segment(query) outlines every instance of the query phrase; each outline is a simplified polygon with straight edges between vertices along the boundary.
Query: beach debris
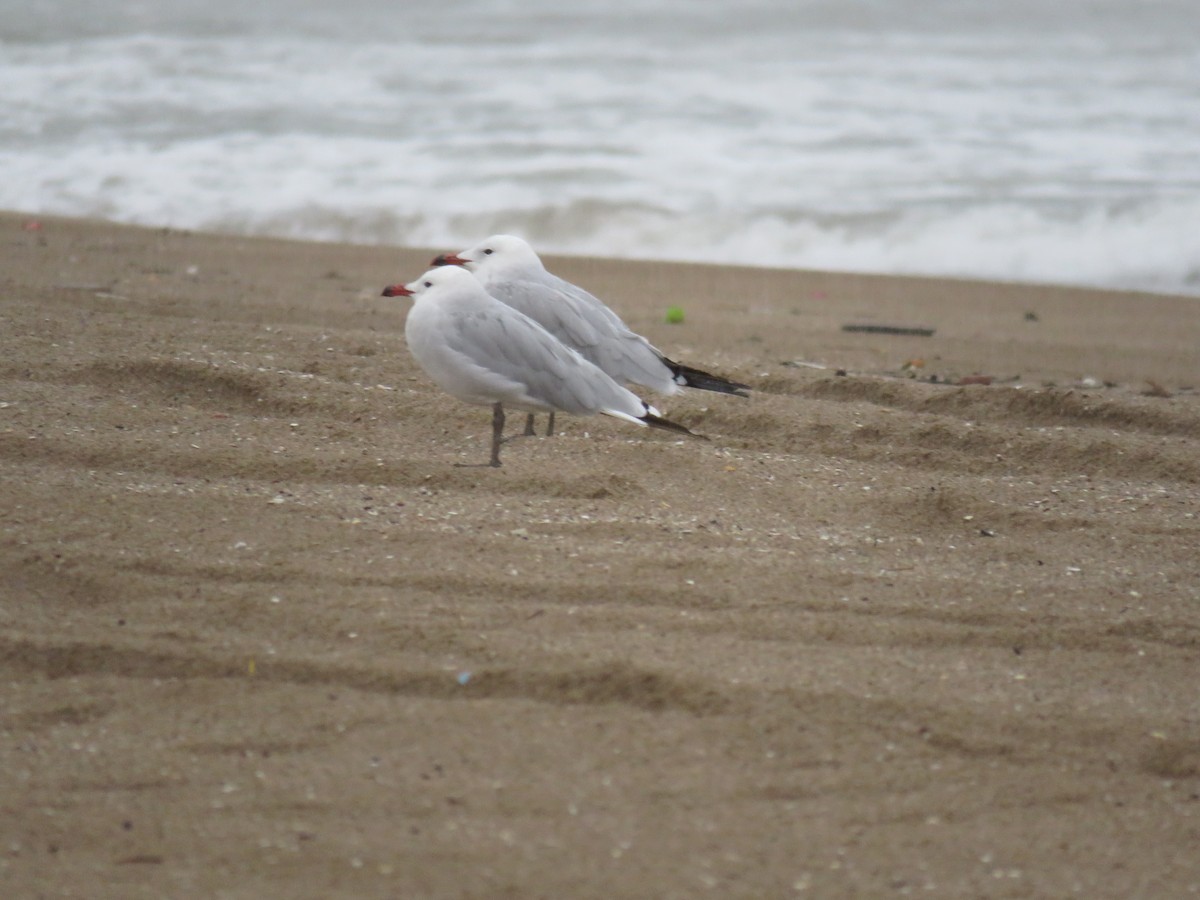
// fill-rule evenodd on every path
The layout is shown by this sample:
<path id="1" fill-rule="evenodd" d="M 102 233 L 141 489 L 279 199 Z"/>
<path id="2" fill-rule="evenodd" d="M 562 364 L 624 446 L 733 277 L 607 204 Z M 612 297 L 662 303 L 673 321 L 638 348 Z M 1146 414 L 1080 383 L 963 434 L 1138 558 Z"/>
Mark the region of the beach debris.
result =
<path id="1" fill-rule="evenodd" d="M 922 358 L 913 358 L 904 362 L 900 368 L 901 372 L 911 378 L 915 378 L 918 374 L 918 370 L 924 368 L 926 361 Z"/>
<path id="2" fill-rule="evenodd" d="M 461 686 L 465 686 L 470 682 L 473 673 L 470 671 L 462 671 L 457 674 L 456 679 L 457 683 Z"/>
<path id="3" fill-rule="evenodd" d="M 1024 320 L 1028 322 L 1036 322 L 1040 320 L 1036 312 L 1030 311 L 1026 311 L 1024 315 Z"/>
<path id="4" fill-rule="evenodd" d="M 683 309 L 679 306 L 669 306 L 666 311 L 665 319 L 668 324 L 682 324 L 685 318 Z"/>
<path id="5" fill-rule="evenodd" d="M 1163 398 L 1168 398 L 1172 396 L 1171 392 L 1160 382 L 1154 379 L 1147 379 L 1148 389 L 1142 392 L 1144 396 L 1158 397 Z"/>
<path id="6" fill-rule="evenodd" d="M 994 376 L 977 374 L 973 374 L 960 377 L 957 382 L 958 386 L 973 385 L 990 385 L 994 380 Z"/>
<path id="7" fill-rule="evenodd" d="M 878 334 L 906 336 L 933 336 L 936 329 L 927 327 L 890 325 L 860 324 L 850 323 L 843 324 L 841 330 L 845 332 Z"/>
<path id="8" fill-rule="evenodd" d="M 1082 390 L 1113 389 L 1119 387 L 1119 383 L 1111 380 L 1097 378 L 1093 376 L 1086 376 L 1070 384 L 1068 387 L 1073 390 Z M 1053 382 L 1043 382 L 1043 386 L 1048 387 L 1057 387 L 1058 385 Z"/>
<path id="9" fill-rule="evenodd" d="M 106 293 L 112 285 L 81 282 L 61 282 L 54 285 L 56 289 L 64 290 L 88 292 L 97 294 Z"/>

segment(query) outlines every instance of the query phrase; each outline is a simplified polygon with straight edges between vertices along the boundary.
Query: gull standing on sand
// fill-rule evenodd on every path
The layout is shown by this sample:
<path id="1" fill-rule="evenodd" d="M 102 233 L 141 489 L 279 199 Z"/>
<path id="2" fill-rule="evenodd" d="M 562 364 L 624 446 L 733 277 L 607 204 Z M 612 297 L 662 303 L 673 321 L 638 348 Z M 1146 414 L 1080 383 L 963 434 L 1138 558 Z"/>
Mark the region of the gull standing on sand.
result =
<path id="1" fill-rule="evenodd" d="M 499 468 L 505 405 L 532 413 L 561 411 L 577 415 L 604 414 L 645 427 L 652 426 L 699 437 L 685 427 L 661 418 L 659 412 L 557 339 L 530 318 L 490 296 L 474 276 L 459 267 L 432 268 L 414 283 L 385 287 L 383 296 L 411 296 L 415 301 L 406 319 L 405 334 L 409 349 L 423 370 L 446 392 L 468 403 L 493 406 L 493 431 L 490 466 Z"/>
<path id="2" fill-rule="evenodd" d="M 436 257 L 434 266 L 459 265 L 471 271 L 493 297 L 530 317 L 565 345 L 572 348 L 619 383 L 632 383 L 670 396 L 688 387 L 745 397 L 748 386 L 670 360 L 642 336 L 632 331 L 615 312 L 589 292 L 549 272 L 527 241 L 513 235 L 495 235 L 463 252 Z M 525 434 L 533 434 L 532 414 L 527 422 Z M 546 434 L 553 434 L 553 413 Z"/>

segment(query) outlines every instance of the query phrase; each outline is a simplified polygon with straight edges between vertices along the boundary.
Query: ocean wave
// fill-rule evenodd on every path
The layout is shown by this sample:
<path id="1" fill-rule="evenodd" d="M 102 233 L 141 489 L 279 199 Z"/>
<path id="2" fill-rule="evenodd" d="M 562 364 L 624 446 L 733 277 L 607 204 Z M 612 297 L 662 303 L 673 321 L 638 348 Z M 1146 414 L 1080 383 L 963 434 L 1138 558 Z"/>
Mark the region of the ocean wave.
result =
<path id="1" fill-rule="evenodd" d="M 458 247 L 500 230 L 520 233 L 549 252 L 1055 282 L 1200 293 L 1200 185 L 1192 150 L 1200 139 L 1197 53 L 1166 25 L 1187 12 L 1165 0 L 1131 20 L 1108 0 L 1071 0 L 1079 25 L 1059 32 L 1060 12 L 940 3 L 942 27 L 917 28 L 913 4 L 794 4 L 757 0 L 734 22 L 682 21 L 684 4 L 652 3 L 636 34 L 612 5 L 592 1 L 551 15 L 547 0 L 514 7 L 496 0 L 457 0 L 421 17 L 373 0 L 351 0 L 334 24 L 314 6 L 282 19 L 221 0 L 208 0 L 179 11 L 126 9 L 80 27 L 48 18 L 30 32 L 0 25 L 0 79 L 10 88 L 0 99 L 0 206 L 37 212 L 98 216 L 138 223 L 328 240 Z"/>

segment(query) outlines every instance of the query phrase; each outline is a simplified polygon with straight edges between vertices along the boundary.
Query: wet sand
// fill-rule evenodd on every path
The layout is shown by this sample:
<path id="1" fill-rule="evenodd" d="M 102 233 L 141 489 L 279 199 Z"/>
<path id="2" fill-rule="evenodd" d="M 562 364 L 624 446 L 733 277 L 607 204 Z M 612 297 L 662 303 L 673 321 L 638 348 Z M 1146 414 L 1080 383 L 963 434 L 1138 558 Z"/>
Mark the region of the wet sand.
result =
<path id="1" fill-rule="evenodd" d="M 407 302 L 378 297 L 383 285 L 417 277 L 435 252 L 240 238 L 0 214 L 0 446 L 3 726 L 0 748 L 0 879 L 5 897 L 631 897 L 1183 897 L 1200 889 L 1200 299 L 1047 287 L 550 257 L 551 268 L 599 294 L 671 357 L 752 384 L 751 400 L 695 392 L 655 400 L 666 415 L 711 438 L 706 443 L 599 419 L 559 418 L 559 435 L 508 442 L 502 469 L 454 467 L 486 460 L 491 412 L 442 396 L 412 362 L 402 338 Z M 934 329 L 931 336 L 844 331 L 845 324 Z"/>

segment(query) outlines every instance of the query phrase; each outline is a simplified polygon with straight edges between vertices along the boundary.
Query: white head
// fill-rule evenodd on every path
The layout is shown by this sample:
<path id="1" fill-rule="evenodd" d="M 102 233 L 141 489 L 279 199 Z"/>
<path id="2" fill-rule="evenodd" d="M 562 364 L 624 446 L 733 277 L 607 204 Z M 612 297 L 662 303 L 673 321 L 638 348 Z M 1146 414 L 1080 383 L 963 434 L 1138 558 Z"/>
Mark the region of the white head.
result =
<path id="1" fill-rule="evenodd" d="M 544 272 L 544 266 L 535 252 L 525 240 L 512 235 L 494 235 L 467 250 L 441 258 L 445 263 L 460 265 L 475 273 L 482 281 L 535 270 Z"/>
<path id="2" fill-rule="evenodd" d="M 450 290 L 461 291 L 481 292 L 482 288 L 477 279 L 471 273 L 456 265 L 448 265 L 430 269 L 418 279 L 404 285 L 392 285 L 385 288 L 382 295 L 390 297 L 399 296 L 408 296 L 417 301 L 425 294 L 431 291 L 441 292 Z"/>

